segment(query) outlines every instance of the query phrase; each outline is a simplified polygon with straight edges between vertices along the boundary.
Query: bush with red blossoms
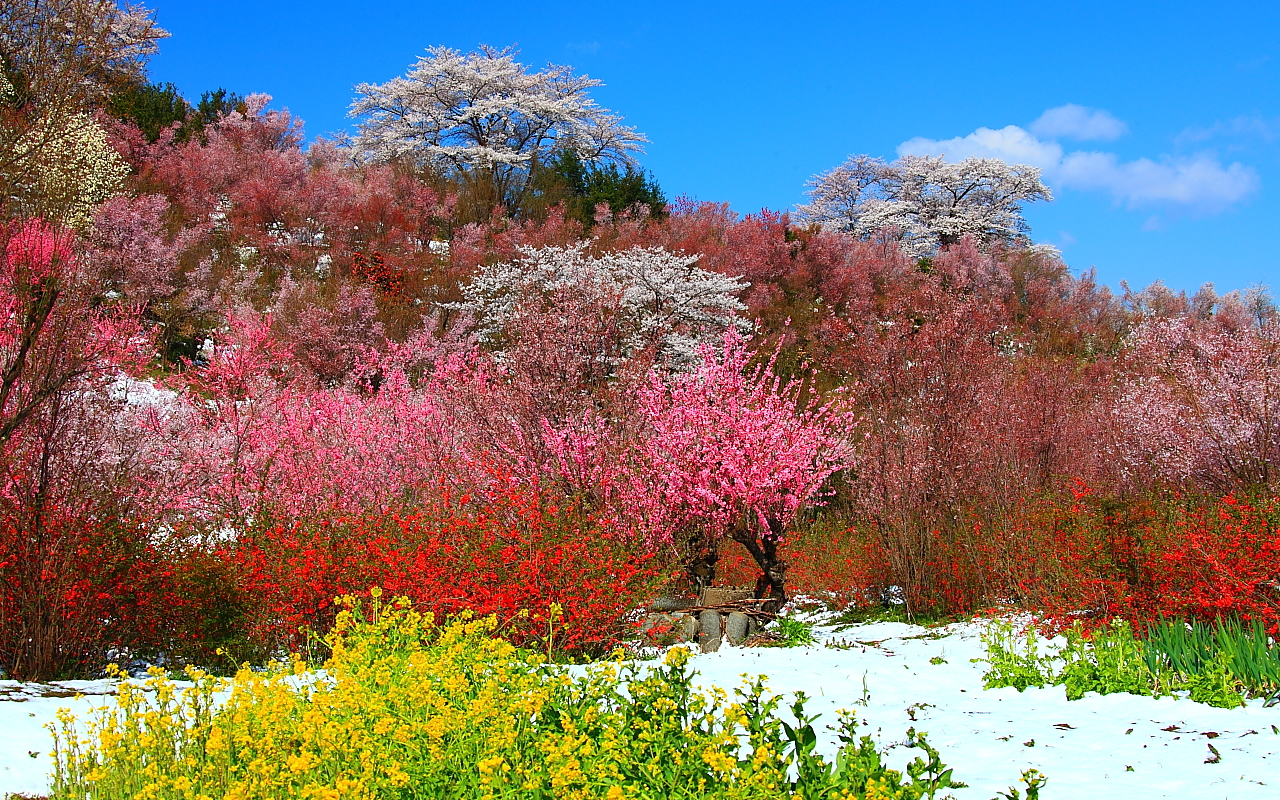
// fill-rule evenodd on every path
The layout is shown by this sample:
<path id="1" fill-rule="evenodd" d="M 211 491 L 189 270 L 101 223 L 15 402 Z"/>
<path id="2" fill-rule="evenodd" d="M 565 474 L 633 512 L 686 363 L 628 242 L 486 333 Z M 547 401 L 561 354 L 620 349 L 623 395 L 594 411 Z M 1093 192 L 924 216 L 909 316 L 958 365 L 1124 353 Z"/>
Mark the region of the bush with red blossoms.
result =
<path id="1" fill-rule="evenodd" d="M 663 575 L 652 555 L 633 547 L 613 522 L 588 513 L 572 502 L 508 487 L 484 498 L 463 496 L 452 502 L 438 502 L 405 516 L 341 516 L 258 529 L 222 551 L 236 567 L 240 587 L 255 599 L 250 620 L 251 636 L 261 642 L 301 649 L 327 630 L 336 612 L 334 601 L 338 595 L 363 593 L 375 585 L 393 596 L 408 596 L 417 608 L 444 618 L 466 612 L 480 616 L 497 615 L 504 636 L 514 643 L 576 655 L 601 655 L 624 642 L 633 608 L 656 588 Z"/>

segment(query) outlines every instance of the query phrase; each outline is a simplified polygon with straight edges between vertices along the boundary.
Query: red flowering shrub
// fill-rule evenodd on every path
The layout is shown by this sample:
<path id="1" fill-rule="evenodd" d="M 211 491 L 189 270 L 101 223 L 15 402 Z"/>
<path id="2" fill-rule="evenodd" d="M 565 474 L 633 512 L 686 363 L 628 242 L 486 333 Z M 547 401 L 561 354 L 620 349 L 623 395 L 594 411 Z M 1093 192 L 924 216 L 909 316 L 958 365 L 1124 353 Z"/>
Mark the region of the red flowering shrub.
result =
<path id="1" fill-rule="evenodd" d="M 792 540 L 787 555 L 790 565 L 789 573 L 798 593 L 826 599 L 831 602 L 859 606 L 876 601 L 887 587 L 894 584 L 888 560 L 871 530 L 840 524 L 840 519 L 820 522 L 798 532 Z"/>
<path id="2" fill-rule="evenodd" d="M 1141 597 L 1143 609 L 1150 616 L 1173 614 L 1209 619 L 1230 614 L 1262 620 L 1274 634 L 1280 626 L 1280 503 L 1273 496 L 1253 504 L 1229 495 L 1213 506 L 1190 511 L 1174 521 L 1164 545 L 1152 560 L 1150 589 Z"/>
<path id="3" fill-rule="evenodd" d="M 1003 513 L 974 514 L 968 526 L 933 530 L 922 558 L 930 579 L 913 586 L 896 571 L 889 551 L 894 542 L 878 539 L 874 530 L 848 531 L 842 536 L 800 537 L 791 554 L 798 592 L 834 591 L 854 600 L 889 584 L 909 587 L 906 600 L 912 612 L 965 613 L 989 607 L 1012 605 L 1064 620 L 1106 621 L 1119 616 L 1135 622 L 1166 617 L 1193 617 L 1208 620 L 1227 615 L 1261 619 L 1274 629 L 1280 620 L 1280 505 L 1274 497 L 1252 504 L 1232 496 L 1202 503 L 1095 497 L 1079 482 L 1069 494 L 1047 493 L 1029 497 Z"/>
<path id="4" fill-rule="evenodd" d="M 660 573 L 653 556 L 628 546 L 607 520 L 593 518 L 571 503 L 556 503 L 532 493 L 509 489 L 488 503 L 442 502 L 410 515 L 348 517 L 278 526 L 256 532 L 227 549 L 227 557 L 240 567 L 244 592 L 257 599 L 252 631 L 258 639 L 298 648 L 312 632 L 324 632 L 336 611 L 332 602 L 340 594 L 366 592 L 375 585 L 390 595 L 411 597 L 416 607 L 445 618 L 467 610 L 478 616 L 498 615 L 505 637 L 520 645 L 550 646 L 572 654 L 602 653 L 618 643 L 628 630 L 626 616 L 654 586 Z"/>
<path id="5" fill-rule="evenodd" d="M 362 281 L 372 285 L 385 295 L 398 295 L 404 290 L 405 274 L 387 263 L 385 256 L 380 252 L 375 250 L 368 255 L 357 251 L 352 254 L 352 274 Z"/>
<path id="6" fill-rule="evenodd" d="M 75 676 L 102 665 L 105 651 L 113 647 L 152 649 L 165 638 L 157 625 L 165 599 L 164 582 L 172 574 L 148 542 L 145 532 L 134 526 L 103 523 L 50 507 L 35 521 L 7 512 L 0 515 L 0 666 L 9 677 L 20 680 L 45 680 Z"/>

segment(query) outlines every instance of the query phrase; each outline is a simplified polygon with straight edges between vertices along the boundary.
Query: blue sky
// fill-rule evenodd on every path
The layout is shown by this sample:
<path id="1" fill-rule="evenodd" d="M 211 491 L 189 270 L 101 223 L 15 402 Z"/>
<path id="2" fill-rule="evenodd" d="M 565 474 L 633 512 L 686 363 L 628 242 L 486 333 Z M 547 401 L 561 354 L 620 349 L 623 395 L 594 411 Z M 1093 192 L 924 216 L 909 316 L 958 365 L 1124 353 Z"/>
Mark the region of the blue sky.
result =
<path id="1" fill-rule="evenodd" d="M 346 114 L 356 82 L 383 82 L 404 73 L 429 44 L 471 51 L 480 44 L 518 45 L 525 64 L 567 64 L 605 83 L 593 96 L 650 138 L 642 161 L 669 195 L 728 202 L 739 212 L 789 208 L 802 200 L 805 180 L 859 152 L 892 159 L 903 152 L 981 153 L 1041 165 L 1057 200 L 1027 208 L 1033 239 L 1058 245 L 1074 270 L 1096 268 L 1102 283 L 1142 286 L 1158 279 L 1175 288 L 1192 290 L 1209 280 L 1222 292 L 1261 283 L 1280 285 L 1280 3 L 967 2 L 898 4 L 853 2 L 442 3 L 406 0 L 360 3 L 325 0 L 150 0 L 161 25 L 172 33 L 151 65 L 152 80 L 174 82 L 191 100 L 211 88 L 266 93 L 306 121 L 309 136 L 350 128 Z"/>

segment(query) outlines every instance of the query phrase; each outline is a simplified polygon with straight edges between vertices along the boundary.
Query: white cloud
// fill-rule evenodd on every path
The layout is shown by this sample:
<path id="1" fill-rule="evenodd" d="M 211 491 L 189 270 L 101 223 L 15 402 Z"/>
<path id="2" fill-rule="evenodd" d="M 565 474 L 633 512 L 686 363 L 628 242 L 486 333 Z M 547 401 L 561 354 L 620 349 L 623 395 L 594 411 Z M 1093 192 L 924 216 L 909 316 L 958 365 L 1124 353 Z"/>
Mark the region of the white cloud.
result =
<path id="1" fill-rule="evenodd" d="M 897 149 L 899 155 L 920 155 L 945 156 L 952 161 L 971 157 L 997 158 L 1010 163 L 1026 164 L 1046 169 L 1060 162 L 1063 156 L 1063 148 L 1058 143 L 1041 141 L 1021 127 L 1011 125 L 998 130 L 983 127 L 966 136 L 940 141 L 917 137 L 901 144 Z"/>
<path id="2" fill-rule="evenodd" d="M 1012 125 L 996 130 L 983 127 L 965 136 L 939 141 L 916 136 L 898 146 L 898 154 L 943 156 L 954 161 L 970 157 L 987 157 L 1040 168 L 1046 181 L 1052 186 L 1087 191 L 1106 191 L 1118 202 L 1130 208 L 1158 207 L 1197 214 L 1217 214 L 1255 194 L 1261 186 L 1257 171 L 1238 162 L 1224 166 L 1213 153 L 1206 152 L 1187 157 L 1142 158 L 1123 162 L 1115 153 L 1092 151 L 1066 152 L 1061 144 L 1043 132 L 1038 135 L 1021 127 Z M 1107 130 L 1123 130 L 1123 123 L 1103 111 L 1092 111 L 1079 106 L 1064 106 L 1047 111 L 1033 126 L 1044 132 L 1053 123 L 1060 134 L 1079 138 L 1099 138 Z"/>
<path id="3" fill-rule="evenodd" d="M 1258 190 L 1260 182 L 1256 171 L 1237 162 L 1225 167 L 1208 153 L 1187 158 L 1163 159 L 1159 162 L 1146 158 L 1121 163 L 1114 153 L 1092 152 L 1075 152 L 1066 156 L 1055 171 L 1058 183 L 1069 188 L 1109 191 L 1118 202 L 1124 202 L 1131 208 L 1165 205 L 1185 208 L 1204 213 L 1217 213 L 1245 199 Z"/>
<path id="4" fill-rule="evenodd" d="M 1049 138 L 1066 138 L 1084 141 L 1093 140 L 1113 140 L 1122 136 L 1127 132 L 1127 125 L 1104 110 L 1097 110 L 1074 104 L 1067 104 L 1046 110 L 1028 129 L 1037 136 Z"/>
<path id="5" fill-rule="evenodd" d="M 1280 138 L 1280 119 L 1267 119 L 1257 115 L 1252 116 L 1241 116 L 1225 122 L 1219 121 L 1208 127 L 1198 126 L 1187 128 L 1176 137 L 1175 143 L 1181 145 L 1221 138 L 1270 143 Z"/>

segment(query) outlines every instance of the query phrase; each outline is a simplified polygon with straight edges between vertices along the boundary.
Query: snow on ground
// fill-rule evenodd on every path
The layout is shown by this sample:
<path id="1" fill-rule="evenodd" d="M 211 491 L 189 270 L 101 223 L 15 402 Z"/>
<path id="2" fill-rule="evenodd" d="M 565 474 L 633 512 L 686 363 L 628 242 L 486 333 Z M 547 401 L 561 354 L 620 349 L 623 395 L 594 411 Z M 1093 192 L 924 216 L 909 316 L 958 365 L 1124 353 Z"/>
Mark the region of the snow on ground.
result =
<path id="1" fill-rule="evenodd" d="M 101 706 L 108 695 L 114 692 L 115 681 L 102 680 L 98 681 L 68 681 L 44 685 L 24 684 L 13 681 L 0 681 L 0 799 L 8 793 L 42 795 L 49 791 L 48 775 L 52 768 L 53 737 L 45 725 L 55 721 L 58 708 L 70 708 L 78 717 L 85 718 L 92 707 Z"/>
<path id="2" fill-rule="evenodd" d="M 1209 800 L 1280 797 L 1280 733 L 1280 708 L 1263 709 L 1261 699 L 1237 710 L 1217 709 L 1183 699 L 1093 694 L 1069 703 L 1062 687 L 982 690 L 983 663 L 970 662 L 983 656 L 979 622 L 932 629 L 899 623 L 872 623 L 837 632 L 820 627 L 817 646 L 805 648 L 731 648 L 692 658 L 703 685 L 737 686 L 743 673 L 766 675 L 775 694 L 802 691 L 811 698 L 805 711 L 834 723 L 836 708 L 854 709 L 861 727 L 883 747 L 904 741 L 908 726 L 924 732 L 943 760 L 969 788 L 953 791 L 958 800 L 988 800 L 1017 783 L 1022 772 L 1033 767 L 1049 777 L 1043 798 L 1173 798 Z M 900 769 L 920 752 L 899 747 L 888 755 L 889 764 Z M 819 750 L 831 758 L 838 748 L 834 732 L 824 731 Z M 1220 754 L 1219 763 L 1209 764 L 1212 743 Z"/>
<path id="3" fill-rule="evenodd" d="M 804 691 L 810 698 L 805 711 L 822 715 L 816 725 L 823 754 L 833 757 L 838 742 L 823 725 L 835 722 L 838 707 L 855 710 L 861 728 L 883 746 L 903 742 L 908 726 L 925 732 L 945 763 L 970 787 L 954 791 L 957 800 L 989 800 L 1016 783 L 1024 770 L 1035 767 L 1050 778 L 1042 798 L 1097 798 L 1211 800 L 1280 797 L 1280 707 L 1266 709 L 1256 700 L 1243 709 L 1223 710 L 1172 698 L 1153 699 L 1129 695 L 1090 696 L 1068 703 L 1063 688 L 982 690 L 983 664 L 970 661 L 982 656 L 979 622 L 932 629 L 899 623 L 872 623 L 840 630 L 818 627 L 818 645 L 805 648 L 727 648 L 691 659 L 703 686 L 716 685 L 730 689 L 743 684 L 742 674 L 765 674 L 774 693 Z M 43 725 L 54 720 L 58 707 L 68 707 L 82 717 L 111 690 L 111 682 L 72 682 L 42 687 L 0 681 L 0 792 L 40 794 L 48 791 L 51 740 Z M 898 769 L 919 752 L 895 747 L 887 758 Z M 1211 744 L 1221 757 L 1212 764 Z"/>

